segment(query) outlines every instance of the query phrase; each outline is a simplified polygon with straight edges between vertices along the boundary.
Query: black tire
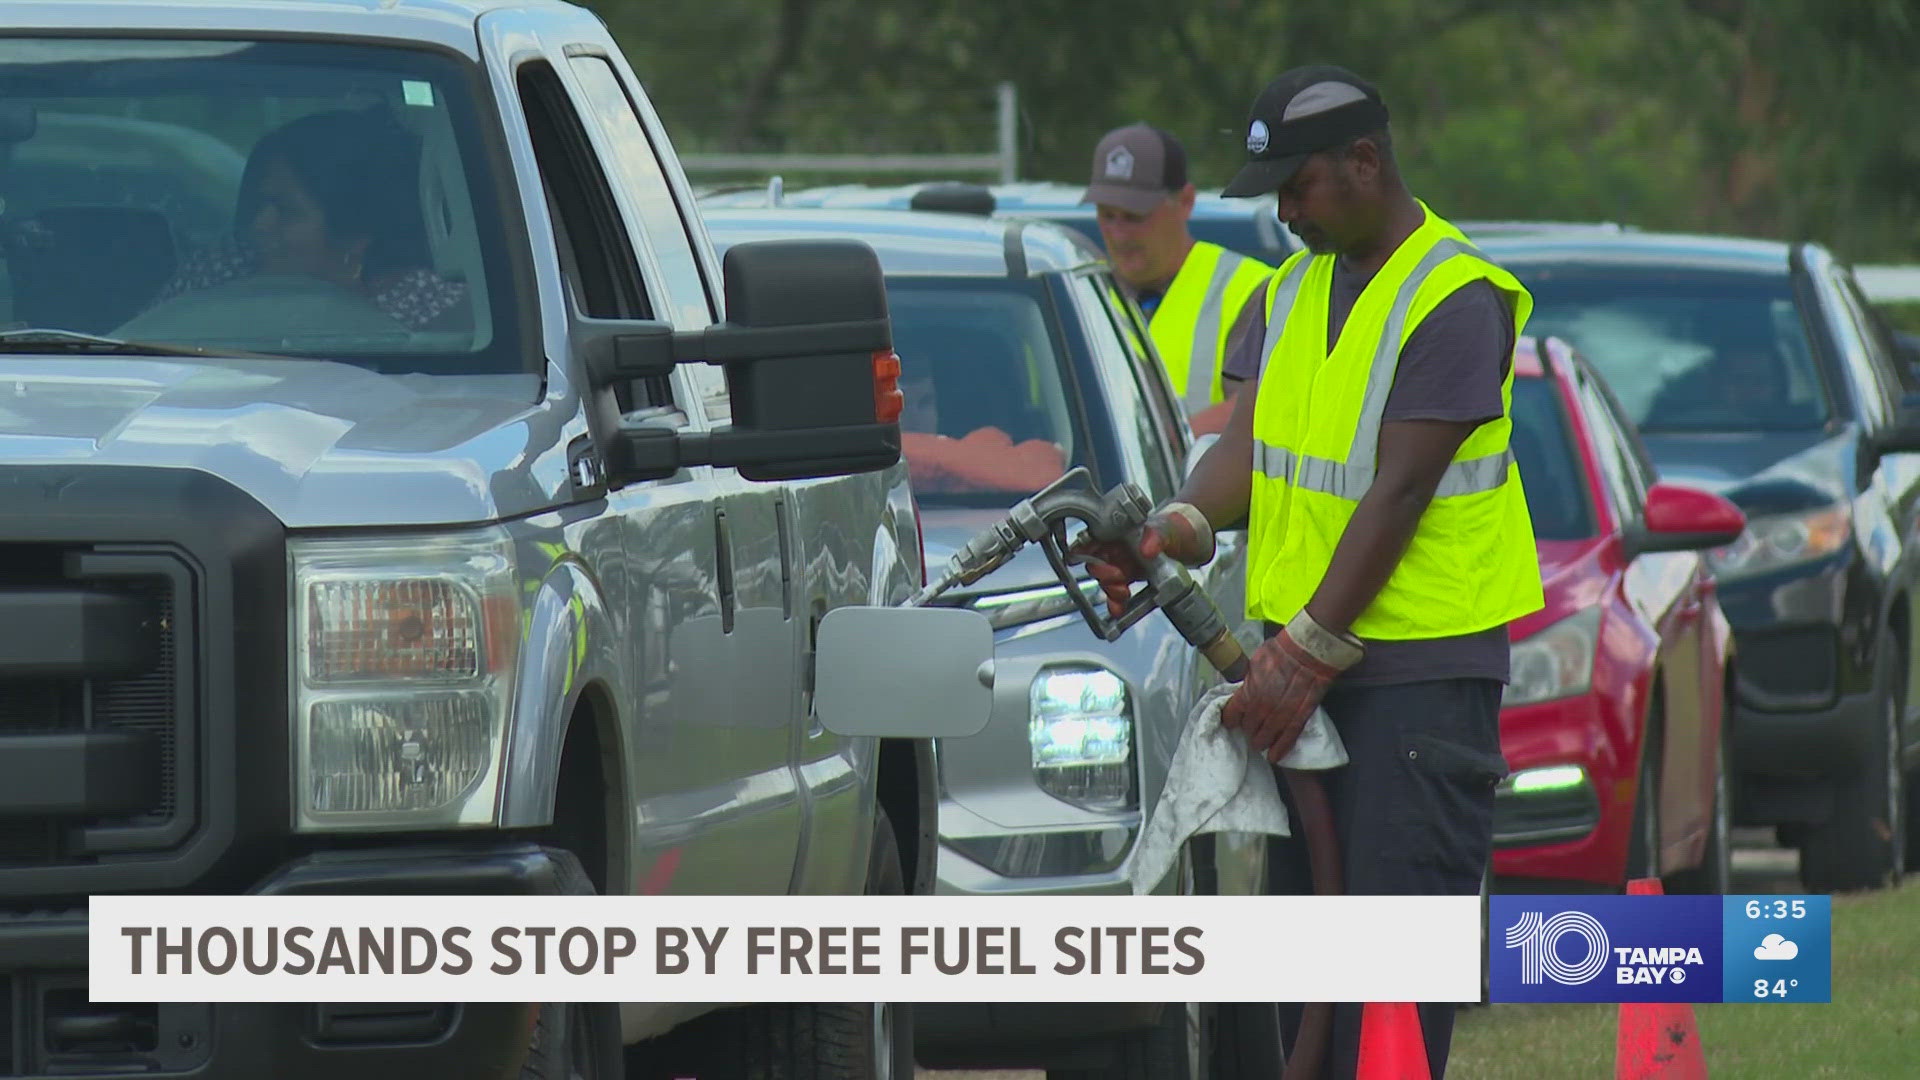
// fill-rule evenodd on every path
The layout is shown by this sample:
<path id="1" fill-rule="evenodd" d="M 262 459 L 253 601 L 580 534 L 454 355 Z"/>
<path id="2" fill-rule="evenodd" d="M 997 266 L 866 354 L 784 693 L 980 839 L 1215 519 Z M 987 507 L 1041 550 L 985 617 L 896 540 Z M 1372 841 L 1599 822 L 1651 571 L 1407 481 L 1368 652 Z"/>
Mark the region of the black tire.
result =
<path id="1" fill-rule="evenodd" d="M 1726 718 L 1723 717 L 1715 752 L 1715 783 L 1707 842 L 1698 865 L 1672 874 L 1668 880 L 1666 891 L 1678 894 L 1723 895 L 1731 891 L 1731 779 L 1728 774 Z"/>
<path id="2" fill-rule="evenodd" d="M 912 1005 L 892 1003 L 779 1003 L 728 1008 L 708 1014 L 629 1053 L 629 1080 L 671 1080 L 678 1077 L 711 1077 L 732 1080 L 912 1080 L 914 1073 Z M 868 863 L 866 895 L 905 895 L 905 874 L 893 829 L 885 811 L 877 807 Z"/>
<path id="3" fill-rule="evenodd" d="M 620 1080 L 624 1076 L 618 1004 L 614 1003 L 547 1003 L 542 1006 L 520 1075 L 521 1080 Z M 596 889 L 575 855 L 562 849 L 547 848 L 558 870 L 559 895 L 596 895 Z"/>
<path id="4" fill-rule="evenodd" d="M 1160 1020 L 1152 1029 L 1131 1033 L 1117 1043 L 1115 1059 L 1111 1066 L 1094 1070 L 1074 1069 L 1048 1069 L 1047 1080 L 1210 1080 L 1221 1075 L 1210 1064 L 1213 1035 L 1207 1022 L 1213 1011 L 1208 1006 L 1173 1003 L 1163 1006 Z M 1260 1074 L 1270 1078 L 1278 1073 Z"/>
<path id="5" fill-rule="evenodd" d="M 1662 751 L 1662 710 L 1657 697 L 1650 709 L 1642 749 L 1631 838 L 1623 875 L 1622 890 L 1628 880 L 1659 877 L 1659 802 L 1660 758 Z"/>
<path id="6" fill-rule="evenodd" d="M 1853 774 L 1835 783 L 1832 814 L 1826 822 L 1809 829 L 1800 848 L 1802 885 L 1813 894 L 1873 889 L 1898 883 L 1904 872 L 1908 845 L 1906 836 L 1907 802 L 1901 758 L 1901 721 L 1905 699 L 1906 668 L 1889 634 L 1878 652 L 1877 663 L 1889 676 L 1880 701 L 1880 725 Z"/>

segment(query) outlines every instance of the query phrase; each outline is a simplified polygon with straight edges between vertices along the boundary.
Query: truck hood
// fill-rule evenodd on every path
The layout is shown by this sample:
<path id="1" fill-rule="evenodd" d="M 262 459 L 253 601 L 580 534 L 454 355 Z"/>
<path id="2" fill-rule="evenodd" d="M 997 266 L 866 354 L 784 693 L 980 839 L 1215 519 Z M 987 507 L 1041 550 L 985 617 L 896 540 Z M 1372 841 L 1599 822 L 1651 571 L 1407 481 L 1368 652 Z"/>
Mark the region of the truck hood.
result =
<path id="1" fill-rule="evenodd" d="M 435 525 L 496 520 L 551 507 L 568 492 L 565 430 L 574 413 L 558 394 L 541 404 L 541 380 L 533 374 L 468 376 L 386 375 L 348 364 L 313 360 L 142 359 L 0 356 L 0 465 L 117 465 L 188 468 L 216 475 L 248 493 L 293 528 L 365 525 Z"/>

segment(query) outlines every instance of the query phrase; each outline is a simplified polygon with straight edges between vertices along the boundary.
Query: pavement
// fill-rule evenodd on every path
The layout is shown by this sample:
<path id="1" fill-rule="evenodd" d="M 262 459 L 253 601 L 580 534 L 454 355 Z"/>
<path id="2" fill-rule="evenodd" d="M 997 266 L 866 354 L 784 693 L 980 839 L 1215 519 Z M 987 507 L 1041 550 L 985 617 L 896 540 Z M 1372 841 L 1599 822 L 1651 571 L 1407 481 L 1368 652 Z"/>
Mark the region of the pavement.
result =
<path id="1" fill-rule="evenodd" d="M 1733 891 L 1737 893 L 1798 893 L 1802 889 L 1797 879 L 1798 855 L 1796 851 L 1778 848 L 1771 829 L 1734 830 Z M 919 1069 L 915 1080 L 1046 1080 L 1042 1070 L 968 1070 L 960 1071 Z"/>

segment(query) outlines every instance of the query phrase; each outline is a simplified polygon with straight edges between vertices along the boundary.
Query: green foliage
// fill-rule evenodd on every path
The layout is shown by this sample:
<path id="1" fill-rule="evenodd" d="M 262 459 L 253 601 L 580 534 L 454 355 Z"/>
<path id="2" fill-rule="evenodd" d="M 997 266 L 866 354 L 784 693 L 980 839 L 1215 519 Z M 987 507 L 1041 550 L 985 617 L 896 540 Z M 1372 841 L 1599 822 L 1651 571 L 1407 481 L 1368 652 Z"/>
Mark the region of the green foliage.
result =
<path id="1" fill-rule="evenodd" d="M 1105 0 L 589 0 L 623 42 L 682 150 L 984 153 L 994 148 L 994 84 L 1010 79 L 1020 88 L 1022 176 L 1080 182 L 1099 134 L 1131 119 L 1149 119 L 1181 134 L 1201 186 L 1221 185 L 1241 161 L 1245 113 L 1262 84 L 1287 66 L 1318 61 L 1341 63 L 1377 81 L 1393 110 L 1402 163 L 1417 193 L 1454 217 L 1613 219 L 1648 227 L 1824 240 L 1852 260 L 1898 262 L 1920 257 L 1920 132 L 1907 116 L 1920 94 L 1920 11 L 1907 0 L 1362 0 L 1342 4 L 1313 0 Z"/>

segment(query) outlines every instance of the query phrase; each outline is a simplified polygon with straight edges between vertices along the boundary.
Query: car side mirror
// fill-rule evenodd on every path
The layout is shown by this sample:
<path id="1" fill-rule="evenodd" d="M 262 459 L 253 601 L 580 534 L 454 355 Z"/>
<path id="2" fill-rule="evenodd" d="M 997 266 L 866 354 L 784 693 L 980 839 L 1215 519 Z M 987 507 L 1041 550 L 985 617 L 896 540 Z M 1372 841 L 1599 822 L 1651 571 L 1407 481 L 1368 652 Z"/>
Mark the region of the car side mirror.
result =
<path id="1" fill-rule="evenodd" d="M 1196 437 L 1190 447 L 1185 458 L 1183 476 L 1190 477 L 1209 450 L 1221 440 L 1219 433 L 1208 433 Z"/>
<path id="2" fill-rule="evenodd" d="M 1695 551 L 1721 547 L 1736 541 L 1746 528 L 1746 515 L 1730 500 L 1708 491 L 1668 482 L 1657 482 L 1649 490 L 1642 520 L 1629 529 L 1626 539 L 1629 558 L 1652 552 Z"/>
<path id="3" fill-rule="evenodd" d="M 709 363 L 723 367 L 731 399 L 732 424 L 709 433 L 683 433 L 666 428 L 616 423 L 607 455 L 608 478 L 616 483 L 670 476 L 689 464 L 734 467 L 748 479 L 765 481 L 836 476 L 887 468 L 900 459 L 898 359 L 893 353 L 885 286 L 877 256 L 869 245 L 853 240 L 783 240 L 742 243 L 727 250 L 723 265 L 728 320 L 699 331 L 677 331 L 664 322 L 578 319 L 573 334 L 592 388 L 605 402 L 617 387 L 641 378 L 666 376 L 678 363 Z"/>

